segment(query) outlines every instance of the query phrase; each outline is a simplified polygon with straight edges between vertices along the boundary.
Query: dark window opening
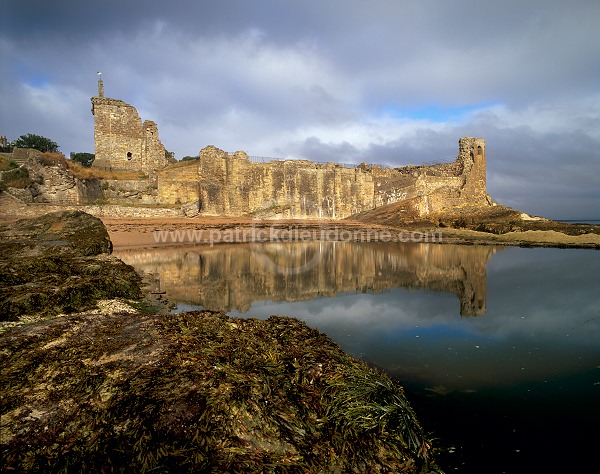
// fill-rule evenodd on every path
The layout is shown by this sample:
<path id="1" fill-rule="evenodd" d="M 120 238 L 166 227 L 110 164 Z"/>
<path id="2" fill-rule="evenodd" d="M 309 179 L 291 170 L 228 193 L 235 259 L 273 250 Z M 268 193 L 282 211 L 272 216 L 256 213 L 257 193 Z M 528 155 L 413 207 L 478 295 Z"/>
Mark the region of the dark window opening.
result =
<path id="1" fill-rule="evenodd" d="M 132 152 L 127 152 L 127 160 L 131 160 L 132 158 Z"/>
<path id="2" fill-rule="evenodd" d="M 480 146 L 478 146 L 477 151 L 477 155 L 481 156 L 482 154 L 482 147 Z"/>

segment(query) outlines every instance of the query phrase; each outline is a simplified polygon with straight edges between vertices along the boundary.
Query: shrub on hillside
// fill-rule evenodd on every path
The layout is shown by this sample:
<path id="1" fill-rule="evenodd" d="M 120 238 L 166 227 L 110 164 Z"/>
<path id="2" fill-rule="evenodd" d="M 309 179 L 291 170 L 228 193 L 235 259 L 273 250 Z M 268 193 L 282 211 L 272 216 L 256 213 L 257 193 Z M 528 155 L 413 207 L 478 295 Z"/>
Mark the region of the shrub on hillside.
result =
<path id="1" fill-rule="evenodd" d="M 39 159 L 40 163 L 45 166 L 58 166 L 65 169 L 68 168 L 68 163 L 66 158 L 62 153 L 45 152 Z"/>
<path id="2" fill-rule="evenodd" d="M 72 152 L 70 155 L 70 159 L 74 162 L 78 163 L 88 168 L 91 167 L 95 159 L 95 155 L 91 153 L 83 153 L 85 152 L 76 153 Z"/>
<path id="3" fill-rule="evenodd" d="M 22 167 L 7 172 L 2 175 L 2 181 L 6 187 L 11 188 L 25 189 L 30 187 L 33 183 L 26 168 Z"/>
<path id="4" fill-rule="evenodd" d="M 11 169 L 18 168 L 19 165 L 16 163 L 10 158 L 6 156 L 0 156 L 0 171 L 6 171 Z"/>

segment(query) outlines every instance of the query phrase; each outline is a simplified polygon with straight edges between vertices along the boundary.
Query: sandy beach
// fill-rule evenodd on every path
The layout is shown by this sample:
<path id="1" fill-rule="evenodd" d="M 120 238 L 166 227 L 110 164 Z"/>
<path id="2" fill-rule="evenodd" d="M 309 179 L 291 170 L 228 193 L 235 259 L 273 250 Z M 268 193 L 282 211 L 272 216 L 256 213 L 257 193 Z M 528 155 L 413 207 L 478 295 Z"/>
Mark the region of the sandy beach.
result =
<path id="1" fill-rule="evenodd" d="M 597 226 L 591 226 L 579 235 L 571 235 L 552 229 L 552 221 L 548 221 L 545 230 L 527 230 L 502 233 L 483 232 L 469 229 L 448 227 L 436 228 L 430 223 L 393 222 L 389 220 L 382 223 L 347 220 L 258 220 L 245 217 L 226 217 L 210 216 L 188 217 L 109 217 L 97 215 L 105 225 L 115 249 L 146 248 L 199 244 L 232 243 L 259 241 L 294 239 L 309 240 L 315 236 L 332 240 L 371 240 L 471 244 L 485 245 L 582 247 L 600 249 L 600 232 Z M 21 218 L 38 216 L 61 209 L 59 206 L 36 205 L 32 206 L 20 206 L 21 213 L 16 208 L 13 212 L 0 215 L 0 224 L 9 224 Z M 96 215 L 95 209 L 78 206 L 81 210 Z M 435 235 L 435 239 L 423 240 L 425 235 Z"/>
<path id="2" fill-rule="evenodd" d="M 337 240 L 364 240 L 368 235 L 370 240 L 424 242 L 422 236 L 430 235 L 441 236 L 436 240 L 430 239 L 426 242 L 439 243 L 556 246 L 600 248 L 600 234 L 590 233 L 579 235 L 569 235 L 552 230 L 531 230 L 501 234 L 494 234 L 465 229 L 435 229 L 431 228 L 383 226 L 350 221 L 258 221 L 240 218 L 204 217 L 202 218 L 151 218 L 125 219 L 103 218 L 103 222 L 106 226 L 115 249 L 122 249 L 140 247 L 148 248 L 183 245 L 253 242 L 259 235 L 261 242 L 271 237 L 294 240 L 304 229 L 307 240 L 312 235 L 337 236 Z M 285 234 L 290 229 L 296 233 Z"/>

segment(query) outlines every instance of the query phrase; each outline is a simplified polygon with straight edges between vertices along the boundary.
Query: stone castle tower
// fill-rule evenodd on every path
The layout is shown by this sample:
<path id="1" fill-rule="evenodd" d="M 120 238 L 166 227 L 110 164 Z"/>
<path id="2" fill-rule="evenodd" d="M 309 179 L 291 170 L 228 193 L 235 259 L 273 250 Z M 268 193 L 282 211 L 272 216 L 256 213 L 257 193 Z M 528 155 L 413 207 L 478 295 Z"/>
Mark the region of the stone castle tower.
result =
<path id="1" fill-rule="evenodd" d="M 123 101 L 104 97 L 104 87 L 101 77 L 98 81 L 98 96 L 91 98 L 94 123 L 95 160 L 92 167 L 117 171 L 132 171 L 144 173 L 149 175 L 160 169 L 164 168 L 169 162 L 165 148 L 159 140 L 157 124 L 147 119 L 143 123 L 136 109 Z"/>
<path id="2" fill-rule="evenodd" d="M 486 182 L 486 146 L 485 139 L 470 137 L 464 137 L 459 140 L 459 153 L 457 161 L 461 163 L 463 167 L 463 173 L 466 177 L 466 181 L 464 186 L 463 191 L 469 198 L 476 202 L 481 202 L 485 201 L 487 197 Z"/>

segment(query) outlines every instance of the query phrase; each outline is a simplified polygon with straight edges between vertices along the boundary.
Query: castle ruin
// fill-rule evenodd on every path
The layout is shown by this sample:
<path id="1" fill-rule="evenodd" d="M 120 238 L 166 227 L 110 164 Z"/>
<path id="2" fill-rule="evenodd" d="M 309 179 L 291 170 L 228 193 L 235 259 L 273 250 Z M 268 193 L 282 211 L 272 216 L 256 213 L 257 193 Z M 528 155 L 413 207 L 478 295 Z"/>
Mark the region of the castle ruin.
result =
<path id="1" fill-rule="evenodd" d="M 159 140 L 157 124 L 148 120 L 142 122 L 135 108 L 123 101 L 105 97 L 101 78 L 98 82 L 98 96 L 92 98 L 92 110 L 95 120 L 94 134 L 96 155 L 93 167 L 119 171 L 136 171 L 152 177 L 150 185 L 155 191 L 148 196 L 152 203 L 183 207 L 195 214 L 219 216 L 245 216 L 259 218 L 342 219 L 355 214 L 393 204 L 400 218 L 415 220 L 425 218 L 446 208 L 463 205 L 487 206 L 492 203 L 486 191 L 486 160 L 485 139 L 468 137 L 459 139 L 459 152 L 455 162 L 424 166 L 412 166 L 389 168 L 373 165 L 348 166 L 334 163 L 320 164 L 305 160 L 272 160 L 268 162 L 255 162 L 243 151 L 228 153 L 211 145 L 201 150 L 199 159 L 172 166 L 164 147 Z"/>
<path id="2" fill-rule="evenodd" d="M 123 101 L 116 99 L 105 98 L 103 83 L 101 77 L 98 81 L 98 96 L 91 98 L 94 120 L 95 159 L 92 166 L 98 168 L 117 171 L 129 171 L 138 172 L 150 175 L 169 164 L 168 155 L 158 136 L 158 129 L 155 122 L 148 120 L 142 121 L 136 109 Z"/>
<path id="3" fill-rule="evenodd" d="M 466 137 L 459 140 L 459 154 L 455 162 L 428 166 L 409 166 L 401 168 L 385 168 L 375 165 L 360 165 L 353 167 L 333 163 L 319 164 L 304 160 L 275 160 L 264 163 L 251 161 L 246 153 L 239 151 L 231 154 L 212 146 L 201 149 L 199 160 L 186 166 L 167 168 L 158 172 L 158 193 L 164 203 L 175 205 L 195 202 L 200 213 L 207 215 L 237 216 L 246 215 L 264 218 L 286 218 L 339 219 L 397 202 L 401 217 L 412 219 L 424 218 L 445 208 L 465 204 L 486 206 L 490 203 L 486 190 L 485 139 Z"/>

